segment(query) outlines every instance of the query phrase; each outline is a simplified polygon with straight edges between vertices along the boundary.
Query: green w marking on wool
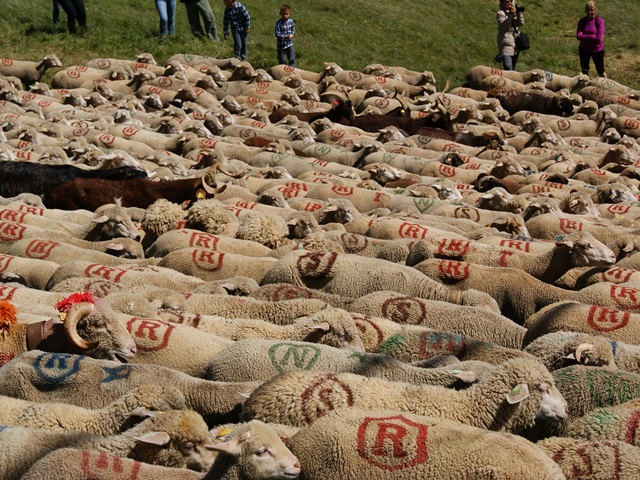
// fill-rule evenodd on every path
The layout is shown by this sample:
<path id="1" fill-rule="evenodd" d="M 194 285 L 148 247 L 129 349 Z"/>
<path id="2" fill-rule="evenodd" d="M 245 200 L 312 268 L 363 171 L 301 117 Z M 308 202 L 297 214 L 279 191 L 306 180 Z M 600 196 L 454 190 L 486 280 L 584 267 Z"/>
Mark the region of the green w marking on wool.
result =
<path id="1" fill-rule="evenodd" d="M 269 357 L 274 367 L 281 373 L 286 371 L 299 370 L 310 370 L 317 361 L 321 353 L 319 348 L 314 346 L 286 343 L 279 343 L 271 347 L 268 351 Z"/>

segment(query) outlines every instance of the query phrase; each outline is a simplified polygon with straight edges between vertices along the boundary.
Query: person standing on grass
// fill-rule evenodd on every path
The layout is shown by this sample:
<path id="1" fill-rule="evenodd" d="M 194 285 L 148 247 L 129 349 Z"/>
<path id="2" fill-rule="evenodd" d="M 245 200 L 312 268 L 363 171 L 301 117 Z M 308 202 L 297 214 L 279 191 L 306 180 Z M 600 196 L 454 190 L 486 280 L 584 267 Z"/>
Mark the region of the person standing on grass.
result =
<path id="1" fill-rule="evenodd" d="M 604 20 L 597 13 L 596 5 L 594 1 L 588 1 L 585 6 L 585 16 L 580 19 L 578 23 L 576 36 L 579 41 L 579 56 L 582 73 L 588 75 L 590 61 L 592 58 L 599 77 L 607 78 L 604 65 L 604 41 L 603 41 L 605 30 Z"/>
<path id="2" fill-rule="evenodd" d="M 155 0 L 156 7 L 160 18 L 159 28 L 161 36 L 171 35 L 175 35 L 175 20 L 176 0 Z"/>
<path id="3" fill-rule="evenodd" d="M 295 33 L 295 28 L 294 21 L 290 18 L 291 14 L 291 7 L 285 4 L 281 6 L 280 11 L 281 18 L 275 23 L 275 35 L 277 39 L 277 53 L 279 64 L 285 64 L 288 60 L 288 65 L 295 68 L 296 66 L 295 54 L 293 42 L 293 38 Z"/>
<path id="4" fill-rule="evenodd" d="M 186 7 L 188 21 L 193 35 L 200 39 L 204 39 L 207 38 L 216 42 L 219 42 L 215 21 L 215 17 L 208 0 L 180 0 Z M 204 28 L 200 21 L 201 16 Z"/>
<path id="5" fill-rule="evenodd" d="M 84 2 L 83 0 L 56 0 L 65 12 L 67 16 L 67 22 L 69 33 L 77 33 L 76 23 L 77 22 L 81 29 L 86 29 L 86 12 Z"/>
<path id="6" fill-rule="evenodd" d="M 247 37 L 250 30 L 250 15 L 242 3 L 232 0 L 222 0 L 225 6 L 223 24 L 224 39 L 227 40 L 229 35 L 229 29 L 230 27 L 234 42 L 234 57 L 243 60 L 247 60 Z"/>
<path id="7" fill-rule="evenodd" d="M 59 24 L 60 22 L 60 4 L 56 1 L 58 0 L 53 0 L 53 4 L 52 19 L 54 24 Z"/>
<path id="8" fill-rule="evenodd" d="M 519 54 L 517 50 L 515 39 L 516 29 L 524 24 L 523 9 L 517 9 L 513 0 L 500 0 L 500 8 L 497 14 L 498 30 L 497 39 L 499 54 L 501 58 L 504 70 L 515 70 Z"/>

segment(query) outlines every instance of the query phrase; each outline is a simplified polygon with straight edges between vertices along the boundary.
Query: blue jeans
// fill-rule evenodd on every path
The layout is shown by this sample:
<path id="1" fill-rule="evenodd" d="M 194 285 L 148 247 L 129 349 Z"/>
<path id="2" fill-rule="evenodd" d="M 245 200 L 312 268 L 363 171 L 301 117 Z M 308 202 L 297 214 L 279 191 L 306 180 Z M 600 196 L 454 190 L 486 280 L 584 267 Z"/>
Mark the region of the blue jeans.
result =
<path id="1" fill-rule="evenodd" d="M 60 9 L 61 11 L 60 4 L 55 0 L 53 0 L 53 4 L 52 19 L 54 23 L 60 23 Z"/>
<path id="2" fill-rule="evenodd" d="M 234 42 L 234 54 L 235 58 L 242 60 L 247 60 L 247 33 L 243 31 L 242 32 L 232 31 L 232 34 Z"/>
<path id="3" fill-rule="evenodd" d="M 288 65 L 295 68 L 296 66 L 295 53 L 293 43 L 290 47 L 284 48 L 277 48 L 278 60 L 279 64 L 286 64 L 288 59 Z"/>
<path id="4" fill-rule="evenodd" d="M 172 36 L 175 32 L 175 20 L 176 0 L 155 0 L 157 10 L 160 17 L 160 35 L 166 35 L 167 33 Z"/>
<path id="5" fill-rule="evenodd" d="M 505 55 L 502 57 L 503 69 L 506 70 L 515 70 L 516 64 L 518 59 L 519 53 L 514 54 L 516 55 L 510 56 Z"/>

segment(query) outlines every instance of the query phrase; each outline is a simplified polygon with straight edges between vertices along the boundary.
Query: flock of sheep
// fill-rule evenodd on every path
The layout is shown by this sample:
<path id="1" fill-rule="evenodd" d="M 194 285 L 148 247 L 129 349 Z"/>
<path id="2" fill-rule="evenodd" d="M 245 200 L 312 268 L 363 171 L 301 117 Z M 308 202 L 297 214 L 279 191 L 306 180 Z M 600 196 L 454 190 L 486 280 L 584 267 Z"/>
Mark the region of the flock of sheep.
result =
<path id="1" fill-rule="evenodd" d="M 373 63 L 358 73 L 328 62 L 320 73 L 279 65 L 265 71 L 235 60 L 176 54 L 160 67 L 149 53 L 134 59 L 93 59 L 85 65 L 65 66 L 51 53 L 38 62 L 3 59 L 0 65 L 0 474 L 1 480 L 322 479 L 640 479 L 640 92 L 608 79 L 564 76 L 540 70 L 509 72 L 483 66 L 470 68 L 466 86 L 437 88 L 433 74 Z"/>

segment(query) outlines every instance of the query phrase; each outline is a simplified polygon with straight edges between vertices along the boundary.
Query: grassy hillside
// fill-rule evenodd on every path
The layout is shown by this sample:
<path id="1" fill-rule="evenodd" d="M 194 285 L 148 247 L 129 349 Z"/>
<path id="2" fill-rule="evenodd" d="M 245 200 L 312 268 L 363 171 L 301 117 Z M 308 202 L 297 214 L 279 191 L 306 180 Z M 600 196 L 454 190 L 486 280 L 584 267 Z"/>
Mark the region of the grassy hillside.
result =
<path id="1" fill-rule="evenodd" d="M 371 62 L 433 71 L 441 86 L 449 78 L 453 87 L 462 84 L 467 69 L 478 64 L 495 65 L 497 0 L 397 0 L 393 3 L 374 0 L 323 0 L 314 2 L 286 0 L 292 6 L 297 28 L 295 43 L 299 67 L 317 72 L 324 61 L 335 61 L 344 68 L 359 70 Z M 0 57 L 35 60 L 45 53 L 55 52 L 66 65 L 81 64 L 94 57 L 131 58 L 142 52 L 152 52 L 161 63 L 174 53 L 190 53 L 222 57 L 232 56 L 231 40 L 224 45 L 198 41 L 190 33 L 184 4 L 177 4 L 176 36 L 163 41 L 158 36 L 158 17 L 153 0 L 86 0 L 90 29 L 85 35 L 71 36 L 66 31 L 66 15 L 62 12 L 62 25 L 53 25 L 51 19 L 51 0 L 4 0 L 0 22 Z M 518 69 L 542 68 L 560 74 L 573 75 L 579 72 L 575 30 L 578 18 L 582 16 L 585 2 L 577 0 L 521 0 L 520 4 L 526 7 L 524 31 L 531 35 L 532 49 L 522 54 Z M 606 20 L 606 67 L 610 77 L 635 88 L 640 88 L 640 11 L 636 0 L 608 0 L 601 2 L 599 14 Z M 252 15 L 252 27 L 249 39 L 249 59 L 254 66 L 264 68 L 275 64 L 274 24 L 278 17 L 280 2 L 261 0 L 245 0 L 245 4 Z M 220 31 L 222 27 L 223 0 L 210 0 Z"/>

